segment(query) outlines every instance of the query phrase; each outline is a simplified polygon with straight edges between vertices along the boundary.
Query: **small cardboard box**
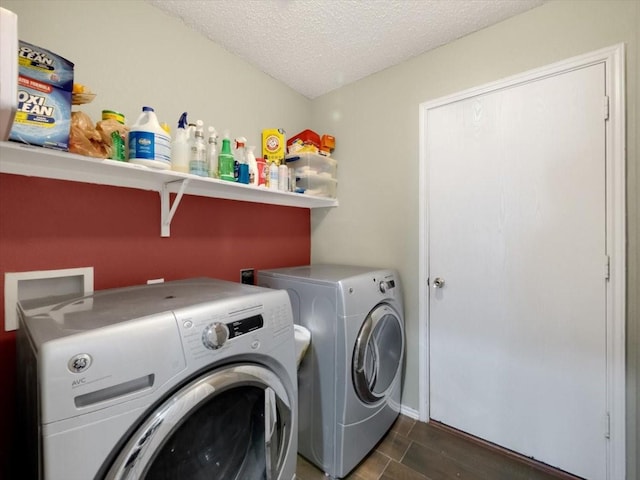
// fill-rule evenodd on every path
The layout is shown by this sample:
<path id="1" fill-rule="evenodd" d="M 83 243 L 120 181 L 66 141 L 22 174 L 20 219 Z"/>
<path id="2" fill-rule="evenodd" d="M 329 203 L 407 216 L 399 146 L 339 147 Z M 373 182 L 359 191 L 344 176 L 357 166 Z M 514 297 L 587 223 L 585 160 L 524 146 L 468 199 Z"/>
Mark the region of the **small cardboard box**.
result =
<path id="1" fill-rule="evenodd" d="M 18 81 L 18 107 L 10 134 L 9 139 L 28 144 L 68 151 L 70 126 L 71 122 L 71 92 L 19 74 Z"/>
<path id="2" fill-rule="evenodd" d="M 46 49 L 42 48 L 19 39 L 18 52 L 19 74 L 64 90 L 73 91 L 74 69 L 74 64 L 68 60 Z"/>
<path id="3" fill-rule="evenodd" d="M 267 163 L 274 161 L 279 165 L 284 164 L 285 152 L 285 133 L 283 129 L 265 129 L 262 133 L 262 155 Z"/>

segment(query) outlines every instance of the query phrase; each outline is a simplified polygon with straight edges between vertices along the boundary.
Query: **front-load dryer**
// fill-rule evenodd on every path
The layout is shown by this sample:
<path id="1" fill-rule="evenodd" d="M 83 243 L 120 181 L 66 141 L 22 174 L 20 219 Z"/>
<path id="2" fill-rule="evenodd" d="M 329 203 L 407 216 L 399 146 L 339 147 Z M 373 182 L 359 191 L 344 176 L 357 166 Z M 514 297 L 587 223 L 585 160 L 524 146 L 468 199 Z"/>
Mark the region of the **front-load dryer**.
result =
<path id="1" fill-rule="evenodd" d="M 396 420 L 400 410 L 401 382 L 405 342 L 401 285 L 396 270 L 339 265 L 312 265 L 305 266 L 258 271 L 258 285 L 286 290 L 291 300 L 294 322 L 307 328 L 311 333 L 310 345 L 299 367 L 299 443 L 298 452 L 333 478 L 343 478 L 375 447 Z"/>
<path id="2" fill-rule="evenodd" d="M 297 434 L 297 377 L 292 312 L 286 292 L 212 279 L 190 279 L 159 284 L 100 291 L 90 295 L 68 300 L 22 302 L 18 307 L 19 399 L 26 453 L 31 455 L 19 477 L 52 480 L 125 479 L 179 479 L 290 480 L 295 477 Z"/>

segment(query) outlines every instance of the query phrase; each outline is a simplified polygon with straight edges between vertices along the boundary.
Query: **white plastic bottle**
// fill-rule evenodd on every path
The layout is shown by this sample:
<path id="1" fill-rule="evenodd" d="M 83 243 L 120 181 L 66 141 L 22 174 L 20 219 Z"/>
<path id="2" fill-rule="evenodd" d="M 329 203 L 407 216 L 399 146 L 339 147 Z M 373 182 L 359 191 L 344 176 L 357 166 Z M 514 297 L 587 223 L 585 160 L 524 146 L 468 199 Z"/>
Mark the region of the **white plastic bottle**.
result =
<path id="1" fill-rule="evenodd" d="M 179 119 L 178 126 L 171 147 L 171 169 L 175 171 L 186 173 L 189 173 L 190 147 L 186 128 L 187 122 L 187 112 L 184 112 Z"/>
<path id="2" fill-rule="evenodd" d="M 289 191 L 289 174 L 287 165 L 281 164 L 278 168 L 278 189 L 282 191 Z"/>
<path id="3" fill-rule="evenodd" d="M 254 186 L 258 186 L 259 182 L 259 176 L 256 157 L 254 152 L 256 147 L 254 146 L 246 146 L 246 158 L 249 168 L 249 184 Z"/>
<path id="4" fill-rule="evenodd" d="M 171 138 L 160 125 L 152 107 L 143 106 L 142 113 L 130 130 L 129 135 L 129 162 L 159 169 L 171 169 Z"/>
<path id="5" fill-rule="evenodd" d="M 195 134 L 194 142 L 191 148 L 191 156 L 189 166 L 189 173 L 200 176 L 208 177 L 209 173 L 209 170 L 206 157 L 206 144 L 204 140 L 203 124 L 203 120 L 197 120 Z"/>
<path id="6" fill-rule="evenodd" d="M 278 164 L 274 161 L 269 162 L 269 189 L 275 190 L 279 190 L 279 181 Z"/>

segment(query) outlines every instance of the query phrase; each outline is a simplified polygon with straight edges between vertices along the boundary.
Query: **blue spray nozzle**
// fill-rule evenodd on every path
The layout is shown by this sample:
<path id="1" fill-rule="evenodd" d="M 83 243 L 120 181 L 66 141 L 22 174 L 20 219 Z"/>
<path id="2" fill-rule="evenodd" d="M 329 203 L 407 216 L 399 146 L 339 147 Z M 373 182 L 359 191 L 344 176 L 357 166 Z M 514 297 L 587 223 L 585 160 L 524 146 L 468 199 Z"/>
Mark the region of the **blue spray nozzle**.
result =
<path id="1" fill-rule="evenodd" d="M 180 128 L 185 129 L 187 125 L 187 112 L 184 112 L 180 117 L 178 123 L 178 128 Z"/>

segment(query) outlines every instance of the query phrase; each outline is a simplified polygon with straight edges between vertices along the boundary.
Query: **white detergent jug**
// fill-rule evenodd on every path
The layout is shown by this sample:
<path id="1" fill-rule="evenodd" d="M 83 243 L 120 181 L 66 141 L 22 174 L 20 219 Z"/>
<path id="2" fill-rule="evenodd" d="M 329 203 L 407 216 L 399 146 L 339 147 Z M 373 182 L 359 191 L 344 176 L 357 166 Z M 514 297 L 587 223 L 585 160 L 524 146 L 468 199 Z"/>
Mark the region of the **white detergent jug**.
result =
<path id="1" fill-rule="evenodd" d="M 171 137 L 167 133 L 160 125 L 153 108 L 144 105 L 142 113 L 130 130 L 129 135 L 129 162 L 159 169 L 171 169 Z"/>

